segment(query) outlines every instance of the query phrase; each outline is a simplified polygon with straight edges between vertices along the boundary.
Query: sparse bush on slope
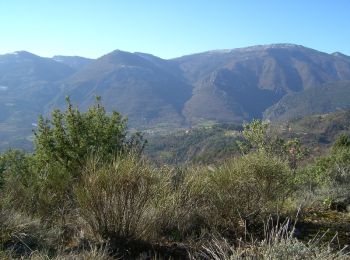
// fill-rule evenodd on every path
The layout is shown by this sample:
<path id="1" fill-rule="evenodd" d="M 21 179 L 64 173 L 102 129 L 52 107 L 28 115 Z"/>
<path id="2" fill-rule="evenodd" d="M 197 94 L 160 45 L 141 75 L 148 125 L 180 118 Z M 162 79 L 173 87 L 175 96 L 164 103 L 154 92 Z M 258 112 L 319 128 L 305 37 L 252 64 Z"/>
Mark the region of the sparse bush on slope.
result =
<path id="1" fill-rule="evenodd" d="M 315 163 L 307 166 L 298 175 L 300 185 L 304 190 L 308 192 L 310 198 L 304 198 L 309 201 L 306 203 L 311 203 L 319 201 L 323 201 L 326 207 L 332 206 L 330 204 L 340 202 L 344 211 L 346 206 L 350 204 L 350 194 L 349 190 L 350 180 L 350 145 L 349 147 L 350 140 L 349 136 L 344 135 L 340 135 L 334 144 L 328 156 L 316 158 Z M 306 197 L 302 194 L 296 194 L 301 198 Z"/>
<path id="2" fill-rule="evenodd" d="M 4 187 L 4 199 L 7 205 L 13 207 L 26 213 L 40 218 L 49 222 L 53 222 L 63 218 L 73 209 L 72 189 L 73 181 L 72 177 L 67 170 L 54 163 L 45 165 L 42 169 L 38 170 L 31 166 L 24 171 L 8 171 L 6 174 L 6 183 Z"/>
<path id="3" fill-rule="evenodd" d="M 185 241 L 186 239 L 197 238 L 204 232 L 208 232 L 210 228 L 216 228 L 210 226 L 214 215 L 213 206 L 208 198 L 207 190 L 209 180 L 206 167 L 197 167 L 193 166 L 181 169 L 179 168 L 171 170 L 171 180 L 168 179 L 167 191 L 162 198 L 160 206 L 156 212 L 157 227 L 158 233 L 172 241 Z"/>
<path id="4" fill-rule="evenodd" d="M 151 239 L 153 236 L 154 225 L 152 217 L 153 211 L 157 204 L 157 199 L 161 195 L 164 183 L 162 175 L 154 168 L 138 158 L 132 156 L 128 156 L 123 158 L 116 158 L 114 163 L 98 165 L 96 159 L 92 159 L 87 165 L 83 172 L 82 181 L 75 191 L 80 214 L 96 237 L 111 240 L 141 240 Z"/>
<path id="5" fill-rule="evenodd" d="M 189 167 L 180 174 L 177 187 L 172 190 L 165 199 L 164 208 L 159 225 L 163 227 L 163 230 L 177 234 L 178 238 L 184 238 L 190 236 L 200 236 L 202 231 L 211 232 L 222 230 L 231 230 L 237 234 L 243 230 L 240 227 L 242 221 L 254 221 L 258 217 L 263 217 L 265 214 L 277 212 L 279 208 L 290 193 L 292 189 L 293 179 L 293 175 L 289 168 L 287 163 L 275 157 L 271 157 L 262 152 L 258 152 L 229 160 L 225 162 L 219 167 Z"/>
<path id="6" fill-rule="evenodd" d="M 291 191 L 293 176 L 287 164 L 276 157 L 269 156 L 263 152 L 255 152 L 239 158 L 234 158 L 226 162 L 215 171 L 210 173 L 207 188 L 210 202 L 215 209 L 216 213 L 215 218 L 217 222 L 216 225 L 229 225 L 237 226 L 239 219 L 248 220 L 260 215 L 261 213 L 276 212 Z"/>
<path id="7" fill-rule="evenodd" d="M 33 251 L 40 250 L 53 251 L 57 249 L 60 238 L 60 232 L 59 228 L 51 228 L 40 222 L 40 219 L 36 219 L 13 210 L 0 209 L 0 249 L 6 250 L 16 257 L 23 256 L 28 257 Z"/>
<path id="8" fill-rule="evenodd" d="M 91 160 L 83 173 L 83 179 L 76 190 L 76 194 L 80 212 L 89 227 L 97 237 L 108 239 L 138 239 L 145 240 L 165 236 L 172 240 L 181 240 L 191 236 L 198 236 L 203 229 L 210 230 L 236 228 L 242 219 L 247 220 L 252 219 L 262 213 L 275 212 L 289 193 L 291 173 L 286 163 L 260 152 L 231 160 L 227 162 L 217 169 L 209 169 L 205 167 L 191 167 L 171 177 L 171 172 L 165 168 L 158 170 L 144 161 L 132 156 L 117 159 L 111 164 L 100 164 L 95 160 Z"/>

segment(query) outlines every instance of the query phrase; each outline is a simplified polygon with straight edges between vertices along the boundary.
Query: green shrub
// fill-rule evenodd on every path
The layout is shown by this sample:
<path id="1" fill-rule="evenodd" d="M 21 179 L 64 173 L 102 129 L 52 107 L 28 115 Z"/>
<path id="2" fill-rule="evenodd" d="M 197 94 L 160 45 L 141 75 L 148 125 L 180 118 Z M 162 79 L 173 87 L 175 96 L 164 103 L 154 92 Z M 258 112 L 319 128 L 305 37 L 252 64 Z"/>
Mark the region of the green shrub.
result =
<path id="1" fill-rule="evenodd" d="M 336 140 L 333 146 L 333 151 L 335 151 L 335 152 L 339 149 L 343 149 L 345 148 L 350 149 L 350 135 L 344 134 L 340 134 Z"/>
<path id="2" fill-rule="evenodd" d="M 206 193 L 211 204 L 216 210 L 217 225 L 228 224 L 237 224 L 238 220 L 242 218 L 246 220 L 265 212 L 276 211 L 292 190 L 293 176 L 287 164 L 276 157 L 270 156 L 262 152 L 257 152 L 238 158 L 234 158 L 228 161 L 216 170 L 210 173 L 208 181 L 206 183 Z"/>
<path id="3" fill-rule="evenodd" d="M 35 155 L 37 162 L 45 165 L 47 163 L 58 163 L 72 174 L 78 176 L 80 168 L 84 166 L 87 156 L 92 153 L 98 153 L 106 159 L 124 151 L 127 143 L 126 136 L 126 120 L 119 113 L 114 111 L 111 115 L 108 115 L 104 108 L 100 104 L 97 98 L 96 104 L 89 108 L 87 112 L 81 113 L 78 109 L 73 107 L 68 98 L 67 100 L 67 109 L 63 112 L 57 109 L 52 112 L 52 119 L 45 119 L 39 116 L 38 126 L 35 132 Z"/>
<path id="4" fill-rule="evenodd" d="M 7 172 L 26 172 L 29 166 L 29 164 L 30 156 L 25 153 L 25 152 L 18 150 L 8 150 L 8 151 L 0 155 L 0 191 L 3 186 L 5 180 L 5 176 Z"/>
<path id="5" fill-rule="evenodd" d="M 326 200 L 332 202 L 337 201 L 341 201 L 350 199 L 349 184 L 350 186 L 350 149 L 348 145 L 348 136 L 341 135 L 334 144 L 329 155 L 324 157 L 316 158 L 315 163 L 310 165 L 301 171 L 298 176 L 298 181 L 300 185 L 300 190 L 303 194 L 306 190 L 311 194 L 315 201 L 324 201 Z"/>
<path id="6" fill-rule="evenodd" d="M 285 140 L 279 136 L 269 123 L 258 120 L 253 120 L 251 123 L 242 125 L 244 129 L 242 133 L 245 140 L 244 142 L 239 141 L 237 142 L 243 154 L 246 154 L 252 151 L 257 151 L 266 153 L 272 156 L 281 158 L 283 160 L 288 160 L 290 168 L 295 172 L 298 165 L 298 161 L 305 156 L 308 152 L 308 150 L 302 147 L 300 142 L 298 138 L 289 139 Z"/>
<path id="7" fill-rule="evenodd" d="M 172 191 L 168 193 L 168 198 L 164 199 L 164 206 L 157 223 L 163 234 L 175 233 L 174 237 L 178 239 L 200 236 L 202 232 L 208 232 L 228 230 L 239 232 L 242 219 L 248 221 L 264 213 L 275 212 L 283 202 L 293 189 L 293 181 L 294 177 L 289 168 L 287 163 L 282 161 L 277 158 L 267 156 L 264 152 L 259 152 L 246 155 L 242 157 L 231 159 L 216 169 L 212 167 L 190 167 L 183 171 L 178 185 Z"/>
<path id="8" fill-rule="evenodd" d="M 59 220 L 63 221 L 64 216 L 74 207 L 74 203 L 72 194 L 73 188 L 73 184 L 72 177 L 68 171 L 58 165 L 53 163 L 54 164 L 47 164 L 42 168 L 40 170 L 30 165 L 24 169 L 15 171 L 11 170 L 6 173 L 3 199 L 7 205 L 50 222 Z"/>

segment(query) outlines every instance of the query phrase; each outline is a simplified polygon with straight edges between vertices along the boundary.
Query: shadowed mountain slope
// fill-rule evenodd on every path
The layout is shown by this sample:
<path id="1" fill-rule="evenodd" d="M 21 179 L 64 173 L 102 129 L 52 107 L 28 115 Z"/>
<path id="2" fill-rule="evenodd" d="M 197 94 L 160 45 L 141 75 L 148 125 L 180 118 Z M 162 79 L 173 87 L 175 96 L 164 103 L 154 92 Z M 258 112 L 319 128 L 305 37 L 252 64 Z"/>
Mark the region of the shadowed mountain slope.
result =
<path id="1" fill-rule="evenodd" d="M 171 62 L 150 55 L 138 53 L 130 53 L 117 50 L 98 59 L 70 77 L 61 84 L 62 90 L 62 95 L 58 96 L 52 106 L 62 106 L 65 95 L 69 95 L 74 103 L 76 103 L 83 109 L 85 109 L 94 102 L 95 96 L 101 96 L 104 104 L 108 110 L 117 110 L 128 116 L 131 126 L 136 127 L 153 127 L 159 124 L 166 124 L 170 126 L 178 126 L 183 124 L 184 119 L 182 115 L 182 109 L 185 103 L 191 96 L 191 87 L 173 67 Z"/>
<path id="2" fill-rule="evenodd" d="M 308 89 L 321 87 L 323 83 L 350 79 L 350 60 L 344 55 L 331 55 L 297 45 L 285 44 L 276 44 L 223 51 L 214 51 L 186 56 L 175 60 L 183 71 L 186 77 L 194 86 L 193 96 L 186 104 L 184 112 L 189 121 L 195 121 L 201 118 L 220 119 L 224 121 L 228 119 L 247 120 L 262 116 L 263 111 L 274 104 L 286 94 L 298 92 Z"/>

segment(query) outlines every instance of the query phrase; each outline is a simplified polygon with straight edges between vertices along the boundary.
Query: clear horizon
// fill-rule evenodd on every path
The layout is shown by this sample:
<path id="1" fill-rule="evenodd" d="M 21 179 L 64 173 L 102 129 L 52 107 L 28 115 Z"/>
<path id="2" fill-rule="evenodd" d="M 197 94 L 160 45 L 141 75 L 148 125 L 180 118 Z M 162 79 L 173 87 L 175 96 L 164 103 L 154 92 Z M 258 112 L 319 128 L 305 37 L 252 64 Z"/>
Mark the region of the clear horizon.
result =
<path id="1" fill-rule="evenodd" d="M 333 1 L 327 0 L 322 1 L 310 0 L 280 1 L 276 0 L 266 1 L 253 0 L 241 1 L 210 1 L 205 2 L 197 0 L 189 1 L 167 1 L 153 0 L 142 2 L 135 0 L 124 2 L 102 0 L 98 1 L 68 0 L 55 1 L 35 0 L 30 1 L 20 0 L 13 0 L 0 3 L 0 32 L 2 40 L 0 48 L 0 54 L 24 50 L 45 57 L 51 57 L 55 55 L 80 56 L 91 58 L 97 58 L 116 49 L 131 52 L 143 52 L 167 59 L 210 50 L 230 49 L 277 43 L 289 43 L 301 45 L 327 53 L 340 52 L 350 56 L 350 35 L 348 31 L 350 24 L 348 16 L 350 9 L 350 1 L 344 0 Z"/>

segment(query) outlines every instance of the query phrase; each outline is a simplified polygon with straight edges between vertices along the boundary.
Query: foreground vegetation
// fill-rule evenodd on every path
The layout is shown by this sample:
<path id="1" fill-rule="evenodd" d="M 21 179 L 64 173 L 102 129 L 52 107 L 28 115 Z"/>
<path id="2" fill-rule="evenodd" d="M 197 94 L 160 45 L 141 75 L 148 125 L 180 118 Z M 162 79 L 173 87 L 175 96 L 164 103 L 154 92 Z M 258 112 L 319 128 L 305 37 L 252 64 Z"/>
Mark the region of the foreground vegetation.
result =
<path id="1" fill-rule="evenodd" d="M 0 254 L 0 258 L 61 259 L 108 259 L 112 258 L 147 259 L 153 258 L 196 259 L 348 259 L 345 246 L 347 239 L 349 194 L 350 176 L 350 136 L 341 134 L 327 155 L 305 164 L 301 163 L 308 151 L 298 139 L 282 137 L 274 134 L 269 125 L 260 121 L 255 121 L 243 127 L 240 138 L 232 144 L 239 152 L 236 156 L 210 165 L 203 163 L 172 166 L 167 165 L 157 166 L 145 157 L 142 152 L 146 143 L 141 134 L 128 135 L 126 121 L 117 111 L 108 116 L 99 101 L 85 113 L 78 112 L 67 99 L 67 110 L 63 112 L 58 110 L 54 111 L 51 120 L 40 118 L 35 134 L 35 150 L 32 155 L 13 149 L 1 155 L 0 160 Z M 309 227 L 316 222 L 315 213 L 322 215 L 325 222 L 339 220 L 337 227 L 319 234 Z"/>

